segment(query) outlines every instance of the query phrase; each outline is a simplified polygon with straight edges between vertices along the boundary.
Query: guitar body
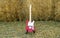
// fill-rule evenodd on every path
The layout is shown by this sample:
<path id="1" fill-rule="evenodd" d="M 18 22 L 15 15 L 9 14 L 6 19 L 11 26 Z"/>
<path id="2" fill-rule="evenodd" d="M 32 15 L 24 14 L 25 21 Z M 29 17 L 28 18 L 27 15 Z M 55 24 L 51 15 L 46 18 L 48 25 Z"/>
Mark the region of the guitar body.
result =
<path id="1" fill-rule="evenodd" d="M 35 27 L 33 26 L 29 26 L 28 21 L 27 19 L 26 22 L 26 32 L 34 32 L 35 31 Z"/>

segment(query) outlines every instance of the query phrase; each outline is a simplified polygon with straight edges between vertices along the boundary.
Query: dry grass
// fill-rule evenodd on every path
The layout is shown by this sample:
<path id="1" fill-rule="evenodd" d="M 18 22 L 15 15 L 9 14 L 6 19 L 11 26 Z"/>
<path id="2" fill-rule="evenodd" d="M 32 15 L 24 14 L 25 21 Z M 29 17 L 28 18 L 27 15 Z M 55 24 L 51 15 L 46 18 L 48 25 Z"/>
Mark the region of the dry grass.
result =
<path id="1" fill-rule="evenodd" d="M 0 20 L 5 21 L 13 21 L 17 18 L 19 18 L 21 20 L 26 20 L 24 19 L 28 18 L 29 14 L 29 2 L 31 2 L 32 6 L 32 16 L 34 17 L 31 17 L 35 20 L 41 20 L 41 19 L 46 20 L 52 19 L 56 20 L 60 20 L 59 16 L 60 18 L 60 12 L 59 14 L 60 10 L 60 1 L 58 0 L 42 0 L 44 1 L 40 0 L 0 0 Z M 55 4 L 55 8 L 54 6 Z M 54 2 L 56 3 L 53 3 Z M 54 15 L 55 15 L 55 16 L 54 17 Z M 36 18 L 37 18 L 38 19 L 36 19 Z"/>
<path id="2" fill-rule="evenodd" d="M 5 22 L 0 22 L 0 38 L 60 38 L 60 22 L 47 21 L 37 21 L 36 23 L 35 21 L 36 33 L 35 34 L 31 33 L 27 34 L 25 34 L 25 23 L 23 22 L 11 22 L 5 23 L 7 22 L 3 23 Z"/>

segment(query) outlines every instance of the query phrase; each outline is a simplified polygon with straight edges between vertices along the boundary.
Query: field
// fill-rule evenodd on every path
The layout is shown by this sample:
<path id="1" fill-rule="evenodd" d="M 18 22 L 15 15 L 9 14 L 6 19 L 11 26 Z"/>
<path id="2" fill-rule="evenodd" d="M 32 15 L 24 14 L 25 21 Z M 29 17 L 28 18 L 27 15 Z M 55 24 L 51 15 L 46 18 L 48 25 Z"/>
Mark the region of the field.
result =
<path id="1" fill-rule="evenodd" d="M 7 22 L 9 23 L 5 22 L 0 22 L 0 38 L 60 38 L 60 22 L 48 21 L 36 21 L 35 24 L 36 33 L 34 34 L 35 33 L 31 33 L 25 34 L 26 30 L 25 32 L 25 22 Z"/>

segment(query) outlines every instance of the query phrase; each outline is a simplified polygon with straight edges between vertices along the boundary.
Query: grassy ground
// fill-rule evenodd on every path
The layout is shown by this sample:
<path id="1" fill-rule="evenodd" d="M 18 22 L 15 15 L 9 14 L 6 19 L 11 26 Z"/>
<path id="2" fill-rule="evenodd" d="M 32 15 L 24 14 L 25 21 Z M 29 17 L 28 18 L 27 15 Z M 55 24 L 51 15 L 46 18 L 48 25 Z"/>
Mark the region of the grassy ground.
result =
<path id="1" fill-rule="evenodd" d="M 38 21 L 36 22 L 35 23 L 36 33 L 35 34 L 33 33 L 25 34 L 25 22 L 7 22 L 9 23 L 5 22 L 0 22 L 0 38 L 60 38 L 60 22 L 47 21 Z"/>

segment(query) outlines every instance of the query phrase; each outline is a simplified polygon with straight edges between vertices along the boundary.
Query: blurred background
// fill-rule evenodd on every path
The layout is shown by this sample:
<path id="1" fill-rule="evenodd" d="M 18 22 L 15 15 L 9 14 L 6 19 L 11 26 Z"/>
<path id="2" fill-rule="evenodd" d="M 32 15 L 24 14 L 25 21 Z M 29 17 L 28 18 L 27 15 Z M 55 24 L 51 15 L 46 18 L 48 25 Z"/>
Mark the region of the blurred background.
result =
<path id="1" fill-rule="evenodd" d="M 60 21 L 60 0 L 0 0 L 0 21 L 7 21 L 7 22 L 11 21 L 15 21 L 19 20 L 20 21 L 24 21 L 29 18 L 29 2 L 31 2 L 32 6 L 32 19 L 34 19 L 36 21 L 41 21 L 39 20 L 46 21 L 51 21 L 49 20 L 56 21 Z"/>
<path id="2" fill-rule="evenodd" d="M 60 19 L 60 0 L 0 0 L 0 38 L 60 38 L 60 21 L 59 23 Z M 25 28 L 26 26 L 26 22 L 25 24 L 26 19 L 29 19 L 29 12 L 30 2 L 32 6 L 32 20 L 36 21 L 35 22 L 34 24 L 36 32 L 35 34 L 33 33 L 31 33 L 25 34 L 26 30 Z"/>

